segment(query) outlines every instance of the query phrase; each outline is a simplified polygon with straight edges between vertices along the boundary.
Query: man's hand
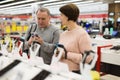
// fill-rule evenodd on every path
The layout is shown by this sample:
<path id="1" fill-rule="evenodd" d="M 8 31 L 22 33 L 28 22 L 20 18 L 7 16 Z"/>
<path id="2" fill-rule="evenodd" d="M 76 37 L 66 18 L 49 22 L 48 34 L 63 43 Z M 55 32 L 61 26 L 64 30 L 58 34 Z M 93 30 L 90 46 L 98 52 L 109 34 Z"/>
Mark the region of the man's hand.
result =
<path id="1" fill-rule="evenodd" d="M 35 41 L 41 44 L 43 43 L 43 39 L 42 38 L 38 36 L 34 36 L 34 41 Z"/>

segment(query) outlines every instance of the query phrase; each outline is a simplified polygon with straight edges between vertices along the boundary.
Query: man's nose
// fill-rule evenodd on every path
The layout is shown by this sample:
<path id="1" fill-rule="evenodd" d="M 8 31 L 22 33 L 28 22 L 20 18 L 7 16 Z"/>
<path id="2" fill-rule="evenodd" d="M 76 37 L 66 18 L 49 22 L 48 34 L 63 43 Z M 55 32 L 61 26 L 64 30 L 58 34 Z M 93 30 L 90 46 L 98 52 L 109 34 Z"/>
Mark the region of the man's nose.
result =
<path id="1" fill-rule="evenodd" d="M 40 23 L 42 23 L 42 20 L 37 21 Z"/>

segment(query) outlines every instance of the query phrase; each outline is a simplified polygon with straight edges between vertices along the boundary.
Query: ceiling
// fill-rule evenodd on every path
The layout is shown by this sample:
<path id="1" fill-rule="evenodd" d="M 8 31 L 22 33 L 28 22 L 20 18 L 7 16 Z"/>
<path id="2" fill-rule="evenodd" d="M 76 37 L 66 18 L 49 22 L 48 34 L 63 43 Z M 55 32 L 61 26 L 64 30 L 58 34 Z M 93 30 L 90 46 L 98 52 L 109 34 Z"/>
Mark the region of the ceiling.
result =
<path id="1" fill-rule="evenodd" d="M 51 9 L 51 11 L 55 13 L 55 12 L 58 13 L 57 11 L 59 7 L 67 3 L 75 3 L 77 5 L 82 6 L 86 5 L 85 6 L 89 4 L 93 5 L 98 4 L 96 5 L 101 4 L 99 5 L 103 4 L 114 3 L 116 1 L 120 1 L 120 0 L 0 0 L 0 15 L 3 15 L 8 14 L 6 15 L 10 14 L 8 15 L 23 14 L 32 13 L 32 8 L 35 7 L 33 8 L 37 7 L 34 5 L 38 5 L 46 7 Z"/>

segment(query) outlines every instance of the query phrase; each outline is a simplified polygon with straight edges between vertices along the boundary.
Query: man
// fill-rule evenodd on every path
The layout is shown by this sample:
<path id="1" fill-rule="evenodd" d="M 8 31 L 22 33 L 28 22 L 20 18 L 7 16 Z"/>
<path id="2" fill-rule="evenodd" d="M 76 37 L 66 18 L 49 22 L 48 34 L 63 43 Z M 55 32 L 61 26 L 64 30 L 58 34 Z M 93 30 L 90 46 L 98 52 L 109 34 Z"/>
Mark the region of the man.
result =
<path id="1" fill-rule="evenodd" d="M 25 41 L 25 46 L 27 46 L 27 49 L 33 42 L 34 41 L 40 44 L 41 46 L 38 54 L 37 55 L 43 58 L 45 64 L 50 64 L 51 62 L 52 57 L 54 48 L 55 48 L 55 44 L 58 43 L 59 37 L 59 33 L 60 33 L 58 28 L 53 26 L 54 25 L 50 24 L 50 18 L 51 18 L 49 10 L 45 8 L 39 8 L 37 12 L 36 11 L 37 19 L 37 27 L 35 31 L 35 33 L 39 36 L 30 37 L 30 38 L 26 43 Z M 27 33 L 30 31 L 30 28 L 26 34 L 26 35 L 25 39 L 26 38 L 31 34 Z"/>

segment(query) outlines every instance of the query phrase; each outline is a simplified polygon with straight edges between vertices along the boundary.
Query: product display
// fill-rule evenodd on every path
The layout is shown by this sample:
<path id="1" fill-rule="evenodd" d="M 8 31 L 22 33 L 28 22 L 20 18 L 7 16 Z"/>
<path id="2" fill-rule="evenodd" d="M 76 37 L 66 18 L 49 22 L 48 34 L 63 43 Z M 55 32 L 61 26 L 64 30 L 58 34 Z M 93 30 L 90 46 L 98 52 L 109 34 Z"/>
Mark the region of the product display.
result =
<path id="1" fill-rule="evenodd" d="M 20 61 L 19 60 L 15 60 L 14 62 L 10 64 L 6 67 L 4 69 L 0 70 L 0 78 L 2 76 L 8 71 L 20 63 Z"/>
<path id="2" fill-rule="evenodd" d="M 50 72 L 45 70 L 42 70 L 39 74 L 35 76 L 32 80 L 45 80 L 45 79 L 49 74 L 50 76 Z"/>
<path id="3" fill-rule="evenodd" d="M 62 0 L 53 0 L 55 1 L 49 0 L 0 0 L 0 80 L 103 80 L 101 79 L 108 80 L 120 80 L 120 23 L 120 0 Z M 82 35 L 82 37 L 76 32 L 80 30 L 75 27 L 77 27 L 84 30 L 85 32 L 80 31 Z M 63 12 L 60 11 L 61 7 L 67 5 L 71 5 L 63 8 Z M 93 45 L 89 50 L 89 47 L 84 45 Z M 90 41 L 86 38 L 90 36 Z M 56 28 L 53 31 L 53 25 Z M 79 9 L 75 9 L 75 5 Z M 82 45 L 85 46 L 86 47 L 82 47 Z M 84 35 L 89 34 L 86 36 Z"/>

